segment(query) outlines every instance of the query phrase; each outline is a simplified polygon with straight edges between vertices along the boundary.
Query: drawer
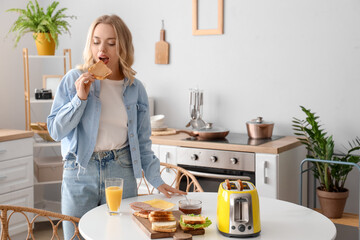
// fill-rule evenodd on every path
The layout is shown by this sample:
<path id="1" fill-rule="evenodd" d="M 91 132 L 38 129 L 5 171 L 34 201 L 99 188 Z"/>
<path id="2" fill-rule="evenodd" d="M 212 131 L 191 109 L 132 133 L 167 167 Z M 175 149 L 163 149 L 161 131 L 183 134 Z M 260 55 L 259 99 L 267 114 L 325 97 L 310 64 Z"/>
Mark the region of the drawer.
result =
<path id="1" fill-rule="evenodd" d="M 33 186 L 33 160 L 32 156 L 22 158 L 9 160 L 0 162 L 0 194 L 9 192 Z"/>
<path id="2" fill-rule="evenodd" d="M 0 142 L 0 161 L 8 160 L 11 159 L 33 155 L 33 138 L 26 138 L 24 139 L 13 140 L 11 141 Z"/>
<path id="3" fill-rule="evenodd" d="M 34 205 L 33 200 L 33 191 L 34 193 L 33 187 L 29 187 L 29 188 L 24 189 L 5 194 L 0 195 L 0 204 L 3 205 L 11 205 L 29 207 L 33 208 Z M 25 218 L 22 214 L 18 213 L 16 213 L 12 215 L 10 223 L 9 231 L 11 235 L 13 235 L 27 231 L 28 227 L 27 228 L 27 223 Z M 32 219 L 33 215 L 34 214 L 27 214 L 28 218 Z"/>

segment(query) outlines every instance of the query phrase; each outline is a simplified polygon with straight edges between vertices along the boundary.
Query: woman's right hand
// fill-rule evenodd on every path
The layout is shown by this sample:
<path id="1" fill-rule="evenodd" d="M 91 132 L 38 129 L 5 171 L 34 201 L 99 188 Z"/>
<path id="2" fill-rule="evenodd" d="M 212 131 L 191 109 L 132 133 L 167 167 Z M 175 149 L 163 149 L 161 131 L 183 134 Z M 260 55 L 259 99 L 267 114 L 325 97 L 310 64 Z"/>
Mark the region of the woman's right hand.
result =
<path id="1" fill-rule="evenodd" d="M 82 100 L 86 100 L 90 91 L 91 84 L 95 81 L 95 78 L 91 73 L 87 72 L 80 75 L 80 76 L 75 82 L 76 89 L 78 97 Z"/>

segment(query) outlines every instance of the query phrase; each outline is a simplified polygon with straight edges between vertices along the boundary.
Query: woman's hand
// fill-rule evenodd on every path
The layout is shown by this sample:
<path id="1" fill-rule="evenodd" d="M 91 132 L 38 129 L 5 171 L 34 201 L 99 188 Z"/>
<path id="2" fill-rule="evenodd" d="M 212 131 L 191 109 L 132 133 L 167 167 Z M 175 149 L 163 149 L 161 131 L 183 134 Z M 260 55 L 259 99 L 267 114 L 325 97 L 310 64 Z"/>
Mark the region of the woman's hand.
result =
<path id="1" fill-rule="evenodd" d="M 75 82 L 76 89 L 78 97 L 82 100 L 86 100 L 88 96 L 90 89 L 91 85 L 95 80 L 95 78 L 91 73 L 87 72 L 80 75 L 80 76 Z"/>
<path id="2" fill-rule="evenodd" d="M 166 184 L 161 184 L 163 185 L 160 185 L 157 189 L 166 196 L 166 197 L 171 198 L 171 193 L 177 193 L 182 195 L 186 195 L 187 193 L 180 190 L 174 188 Z"/>

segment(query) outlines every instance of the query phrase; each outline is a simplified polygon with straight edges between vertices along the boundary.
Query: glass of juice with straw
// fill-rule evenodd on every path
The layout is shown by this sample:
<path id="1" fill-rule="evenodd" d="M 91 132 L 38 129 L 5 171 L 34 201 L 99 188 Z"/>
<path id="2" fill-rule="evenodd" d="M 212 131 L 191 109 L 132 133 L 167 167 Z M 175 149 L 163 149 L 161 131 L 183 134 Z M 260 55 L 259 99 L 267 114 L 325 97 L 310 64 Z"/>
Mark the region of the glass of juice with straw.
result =
<path id="1" fill-rule="evenodd" d="M 122 198 L 123 190 L 123 179 L 121 178 L 108 178 L 106 179 L 105 180 L 105 190 L 106 200 L 110 216 L 111 215 L 119 215 L 120 213 L 120 207 Z"/>

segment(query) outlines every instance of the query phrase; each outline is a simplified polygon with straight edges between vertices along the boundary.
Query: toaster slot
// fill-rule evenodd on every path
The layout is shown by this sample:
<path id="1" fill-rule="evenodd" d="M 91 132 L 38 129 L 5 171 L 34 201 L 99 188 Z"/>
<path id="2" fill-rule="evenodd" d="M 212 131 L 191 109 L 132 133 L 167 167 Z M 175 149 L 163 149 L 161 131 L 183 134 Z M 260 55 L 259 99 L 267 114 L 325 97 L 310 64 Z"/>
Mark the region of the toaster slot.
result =
<path id="1" fill-rule="evenodd" d="M 249 220 L 249 203 L 247 198 L 245 198 L 241 197 L 234 200 L 234 221 L 237 222 L 247 223 Z"/>

